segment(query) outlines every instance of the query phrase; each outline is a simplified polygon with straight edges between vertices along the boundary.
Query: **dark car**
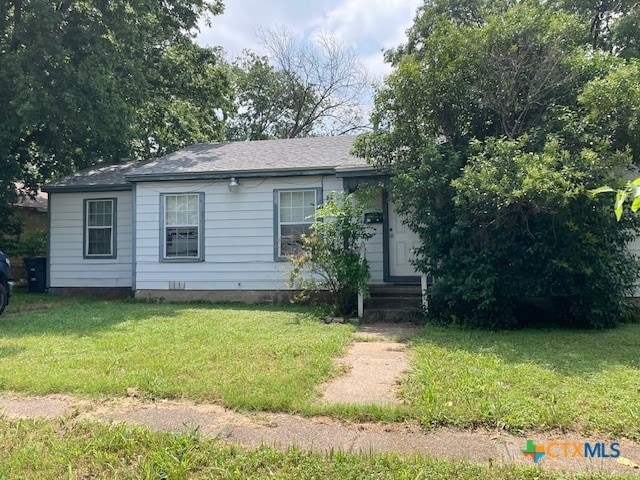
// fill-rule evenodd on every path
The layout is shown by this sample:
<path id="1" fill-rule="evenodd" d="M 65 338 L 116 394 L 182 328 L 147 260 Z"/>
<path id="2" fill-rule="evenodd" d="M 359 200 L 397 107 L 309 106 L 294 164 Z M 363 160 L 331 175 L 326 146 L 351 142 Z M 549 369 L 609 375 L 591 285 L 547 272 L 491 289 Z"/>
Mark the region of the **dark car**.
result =
<path id="1" fill-rule="evenodd" d="M 2 252 L 0 252 L 0 315 L 9 303 L 9 299 L 12 293 L 14 285 L 11 270 L 10 259 Z"/>

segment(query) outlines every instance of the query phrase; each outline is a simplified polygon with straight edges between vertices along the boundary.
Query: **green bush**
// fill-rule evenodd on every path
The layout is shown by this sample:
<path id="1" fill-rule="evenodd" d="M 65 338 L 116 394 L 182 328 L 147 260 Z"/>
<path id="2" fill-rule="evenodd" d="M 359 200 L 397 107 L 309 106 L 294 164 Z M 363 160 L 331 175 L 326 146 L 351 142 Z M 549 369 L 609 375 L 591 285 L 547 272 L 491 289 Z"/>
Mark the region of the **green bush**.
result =
<path id="1" fill-rule="evenodd" d="M 369 226 L 365 223 L 364 216 L 368 203 L 368 195 L 364 190 L 352 194 L 328 195 L 327 201 L 316 213 L 317 221 L 313 223 L 310 235 L 302 237 L 303 250 L 300 254 L 290 258 L 292 267 L 289 272 L 290 284 L 303 292 L 306 296 L 323 291 L 329 291 L 333 315 L 348 316 L 352 315 L 357 307 L 356 302 L 358 292 L 367 295 L 370 274 L 368 262 L 361 254 L 362 243 L 373 235 Z"/>

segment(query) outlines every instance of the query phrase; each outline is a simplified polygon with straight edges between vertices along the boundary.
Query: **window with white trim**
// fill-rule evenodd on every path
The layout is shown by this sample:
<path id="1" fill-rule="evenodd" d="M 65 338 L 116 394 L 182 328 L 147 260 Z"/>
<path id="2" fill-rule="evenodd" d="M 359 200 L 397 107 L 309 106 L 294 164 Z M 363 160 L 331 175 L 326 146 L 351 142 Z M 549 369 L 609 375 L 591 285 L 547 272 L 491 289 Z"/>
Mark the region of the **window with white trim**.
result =
<path id="1" fill-rule="evenodd" d="M 116 198 L 108 199 L 86 199 L 84 202 L 84 256 L 87 258 L 114 258 L 116 250 L 115 240 Z"/>
<path id="2" fill-rule="evenodd" d="M 165 260 L 203 260 L 202 234 L 203 214 L 203 193 L 190 193 L 188 194 L 165 194 L 161 195 L 163 216 L 162 221 L 162 255 Z"/>
<path id="3" fill-rule="evenodd" d="M 277 214 L 276 223 L 276 257 L 285 257 L 300 253 L 302 247 L 301 236 L 309 234 L 311 225 L 315 220 L 315 213 L 318 203 L 319 189 L 311 189 L 309 190 L 279 190 L 275 192 L 276 202 L 275 214 Z"/>

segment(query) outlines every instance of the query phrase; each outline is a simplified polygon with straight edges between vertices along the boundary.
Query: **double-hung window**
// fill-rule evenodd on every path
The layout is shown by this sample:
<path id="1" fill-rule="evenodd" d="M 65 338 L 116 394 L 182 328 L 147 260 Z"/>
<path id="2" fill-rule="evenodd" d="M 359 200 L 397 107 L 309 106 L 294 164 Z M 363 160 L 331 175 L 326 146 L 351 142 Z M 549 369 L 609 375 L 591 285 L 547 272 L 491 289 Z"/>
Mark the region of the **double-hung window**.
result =
<path id="1" fill-rule="evenodd" d="M 315 220 L 315 211 L 322 198 L 322 194 L 320 189 L 298 190 L 274 190 L 274 214 L 275 258 L 279 259 L 300 253 L 302 247 L 301 236 L 309 234 L 311 225 Z"/>
<path id="2" fill-rule="evenodd" d="M 204 219 L 204 193 L 189 193 L 187 194 L 161 194 L 161 215 L 162 219 L 161 234 L 161 255 L 163 261 L 202 261 L 204 257 L 203 227 Z"/>
<path id="3" fill-rule="evenodd" d="M 84 199 L 84 258 L 116 258 L 116 198 L 109 198 L 107 199 Z"/>

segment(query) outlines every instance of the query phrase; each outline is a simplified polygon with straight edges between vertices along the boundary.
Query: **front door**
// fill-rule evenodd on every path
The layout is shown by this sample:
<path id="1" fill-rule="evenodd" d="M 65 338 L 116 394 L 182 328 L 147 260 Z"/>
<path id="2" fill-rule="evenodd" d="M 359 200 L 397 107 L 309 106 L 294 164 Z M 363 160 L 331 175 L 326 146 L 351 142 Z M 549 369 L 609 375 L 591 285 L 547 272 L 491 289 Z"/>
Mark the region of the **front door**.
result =
<path id="1" fill-rule="evenodd" d="M 388 228 L 386 233 L 388 236 L 387 249 L 388 257 L 389 273 L 387 281 L 412 282 L 419 281 L 419 276 L 411 262 L 415 257 L 415 249 L 419 246 L 420 242 L 418 235 L 414 232 L 402 221 L 404 217 L 397 213 L 393 202 L 389 199 L 387 208 Z"/>

